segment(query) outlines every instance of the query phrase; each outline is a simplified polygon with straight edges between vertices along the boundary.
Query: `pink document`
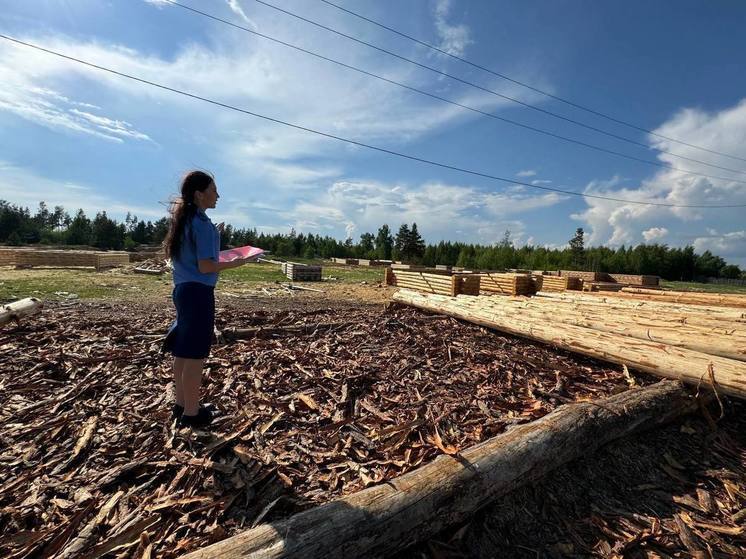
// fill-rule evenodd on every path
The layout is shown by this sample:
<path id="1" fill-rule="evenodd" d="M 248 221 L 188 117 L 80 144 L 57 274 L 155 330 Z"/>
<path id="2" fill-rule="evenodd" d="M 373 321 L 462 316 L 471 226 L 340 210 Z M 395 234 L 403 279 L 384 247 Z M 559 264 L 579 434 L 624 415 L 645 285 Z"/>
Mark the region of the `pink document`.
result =
<path id="1" fill-rule="evenodd" d="M 219 254 L 219 262 L 229 262 L 240 259 L 244 259 L 261 256 L 265 251 L 259 248 L 254 247 L 248 246 L 239 247 L 222 251 Z"/>

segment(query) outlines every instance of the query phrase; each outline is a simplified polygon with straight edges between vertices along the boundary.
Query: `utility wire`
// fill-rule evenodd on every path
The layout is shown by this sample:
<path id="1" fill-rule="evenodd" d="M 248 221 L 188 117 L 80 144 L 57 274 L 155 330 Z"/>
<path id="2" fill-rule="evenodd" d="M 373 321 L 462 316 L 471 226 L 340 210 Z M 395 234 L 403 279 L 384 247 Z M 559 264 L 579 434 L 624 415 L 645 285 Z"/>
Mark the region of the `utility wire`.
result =
<path id="1" fill-rule="evenodd" d="M 533 184 L 439 162 L 346 138 L 258 113 L 155 82 L 90 62 L 5 35 L 0 33 L 1 39 L 99 70 L 167 91 L 251 116 L 292 128 L 360 147 L 433 166 L 510 184 L 525 186 L 529 188 L 588 198 L 640 205 L 679 208 L 735 208 L 746 207 L 746 204 L 710 205 L 686 205 L 657 202 L 648 202 L 597 195 Z"/>
<path id="2" fill-rule="evenodd" d="M 602 129 L 562 115 L 498 92 L 465 79 L 460 78 L 454 75 L 396 53 L 330 27 L 270 3 L 263 0 L 254 0 L 255 2 L 350 40 L 394 57 L 401 60 L 485 92 L 547 115 L 622 141 L 642 147 L 649 150 L 650 146 L 646 144 Z M 678 158 L 708 166 L 737 173 L 746 173 L 746 171 L 734 169 L 713 164 L 664 150 L 655 148 L 659 151 Z M 176 5 L 175 0 L 163 0 L 164 1 Z"/>
<path id="3" fill-rule="evenodd" d="M 370 23 L 439 53 L 491 74 L 495 76 L 576 108 L 650 135 L 706 152 L 741 161 L 746 161 L 745 158 L 706 148 L 664 135 L 588 107 L 556 95 L 496 71 L 457 55 L 391 27 L 328 0 L 319 0 L 322 2 L 360 19 Z"/>
<path id="4" fill-rule="evenodd" d="M 485 111 L 391 79 L 323 55 L 230 21 L 181 3 L 175 0 L 162 0 L 193 13 L 246 32 L 270 41 L 342 67 L 434 99 L 519 127 L 541 134 L 601 152 L 658 167 L 672 170 L 687 174 L 713 179 L 746 184 L 746 180 L 741 180 L 728 177 L 715 176 L 679 168 L 670 164 L 638 157 L 599 146 L 558 134 Z"/>

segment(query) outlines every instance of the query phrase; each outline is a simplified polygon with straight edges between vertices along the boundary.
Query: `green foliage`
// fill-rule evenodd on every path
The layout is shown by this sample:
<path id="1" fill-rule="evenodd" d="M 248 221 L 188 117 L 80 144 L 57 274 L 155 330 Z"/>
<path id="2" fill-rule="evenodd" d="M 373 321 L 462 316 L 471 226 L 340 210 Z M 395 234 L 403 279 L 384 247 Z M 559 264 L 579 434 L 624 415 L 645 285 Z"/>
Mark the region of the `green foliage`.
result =
<path id="1" fill-rule="evenodd" d="M 295 259 L 328 258 L 332 257 L 398 259 L 430 266 L 440 264 L 487 270 L 519 269 L 542 270 L 577 269 L 612 273 L 651 274 L 673 281 L 690 281 L 709 277 L 738 278 L 745 273 L 737 265 L 727 265 L 724 259 L 707 251 L 697 255 L 692 246 L 674 248 L 657 244 L 613 248 L 603 247 L 584 247 L 584 229 L 577 229 L 567 248 L 552 249 L 536 246 L 514 247 L 509 230 L 495 245 L 482 245 L 448 241 L 425 245 L 416 223 L 402 225 L 394 238 L 387 223 L 381 226 L 375 236 L 368 232 L 362 233 L 357 244 L 350 239 L 343 241 L 327 236 L 291 232 L 268 234 L 259 232 L 255 229 L 241 229 L 226 225 L 221 236 L 221 247 L 250 245 L 260 247 L 279 257 Z M 169 221 L 166 216 L 154 222 L 141 220 L 130 214 L 120 223 L 100 211 L 92 222 L 81 209 L 72 217 L 59 205 L 51 211 L 43 201 L 33 216 L 29 210 L 0 200 L 0 243 L 18 245 L 42 242 L 46 244 L 93 245 L 103 249 L 130 249 L 141 244 L 160 244 L 168 231 Z"/>

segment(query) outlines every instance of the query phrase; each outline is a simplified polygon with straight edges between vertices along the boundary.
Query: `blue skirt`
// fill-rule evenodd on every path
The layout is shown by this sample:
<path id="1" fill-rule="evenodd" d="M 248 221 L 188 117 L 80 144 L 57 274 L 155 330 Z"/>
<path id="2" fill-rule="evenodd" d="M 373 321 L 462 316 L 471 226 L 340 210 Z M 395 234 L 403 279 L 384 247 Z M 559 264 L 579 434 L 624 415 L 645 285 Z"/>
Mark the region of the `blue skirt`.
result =
<path id="1" fill-rule="evenodd" d="M 169 329 L 164 342 L 164 349 L 171 352 L 176 357 L 192 359 L 208 358 L 214 333 L 215 308 L 214 287 L 197 282 L 178 283 L 174 288 L 172 297 L 176 310 L 176 319 Z"/>

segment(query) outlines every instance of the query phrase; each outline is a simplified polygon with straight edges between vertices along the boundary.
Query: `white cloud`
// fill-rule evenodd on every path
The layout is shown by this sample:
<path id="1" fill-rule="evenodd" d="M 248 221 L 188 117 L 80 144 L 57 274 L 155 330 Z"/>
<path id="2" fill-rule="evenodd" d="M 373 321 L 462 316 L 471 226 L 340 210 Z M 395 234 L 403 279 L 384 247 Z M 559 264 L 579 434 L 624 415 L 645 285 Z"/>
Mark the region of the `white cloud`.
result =
<path id="1" fill-rule="evenodd" d="M 667 228 L 663 227 L 653 227 L 649 229 L 642 232 L 642 235 L 646 242 L 654 242 L 663 239 L 669 232 Z"/>
<path id="2" fill-rule="evenodd" d="M 238 15 L 247 23 L 254 29 L 257 29 L 257 25 L 248 17 L 242 8 L 238 0 L 226 0 L 228 5 L 232 11 Z"/>
<path id="3" fill-rule="evenodd" d="M 517 173 L 516 174 L 517 177 L 531 177 L 537 175 L 537 171 L 529 169 L 530 170 L 522 170 Z"/>
<path id="4" fill-rule="evenodd" d="M 94 188 L 88 185 L 55 180 L 38 174 L 32 170 L 5 162 L 0 161 L 0 198 L 22 207 L 29 207 L 33 213 L 40 201 L 45 201 L 49 208 L 61 204 L 71 215 L 81 207 L 90 218 L 104 209 L 110 217 L 121 219 L 129 212 L 143 219 L 158 219 L 166 215 L 166 209 L 155 206 L 134 206 L 114 197 L 97 193 Z"/>
<path id="5" fill-rule="evenodd" d="M 710 230 L 709 235 L 696 238 L 693 244 L 694 248 L 699 252 L 703 252 L 708 249 L 713 253 L 726 258 L 734 258 L 741 262 L 746 261 L 743 257 L 746 252 L 746 230 L 734 231 L 720 235 L 716 231 Z"/>
<path id="6" fill-rule="evenodd" d="M 738 244 L 738 233 L 743 222 L 744 208 L 715 209 L 671 208 L 629 204 L 586 198 L 587 208 L 571 217 L 586 224 L 590 227 L 589 244 L 603 244 L 616 245 L 642 242 L 655 229 L 675 231 L 680 223 L 686 223 L 689 234 L 667 234 L 666 241 L 673 246 L 681 246 L 689 243 L 692 236 L 701 239 L 698 246 L 722 246 L 735 261 L 746 262 L 746 243 Z M 682 205 L 729 205 L 746 204 L 746 185 L 733 180 L 711 179 L 689 175 L 683 172 L 667 169 L 659 172 L 638 184 L 616 177 L 606 180 L 591 181 L 584 192 L 625 199 Z M 681 140 L 715 151 L 746 157 L 746 98 L 734 106 L 715 113 L 708 113 L 693 109 L 682 110 L 654 131 L 659 134 Z M 725 158 L 673 142 L 651 136 L 650 142 L 657 147 L 683 156 L 728 166 L 736 165 Z M 711 174 L 712 169 L 704 165 L 661 153 L 658 159 L 687 171 Z M 723 238 L 722 243 L 704 239 L 707 235 L 697 233 L 716 224 L 719 228 L 734 231 L 735 237 Z M 746 174 L 737 178 L 743 180 Z"/>
<path id="7" fill-rule="evenodd" d="M 552 183 L 552 181 L 550 180 L 546 180 L 534 179 L 536 180 L 532 180 L 531 183 L 533 185 L 548 185 Z"/>
<path id="8" fill-rule="evenodd" d="M 557 194 L 530 195 L 514 192 L 493 193 L 481 191 L 473 187 L 430 182 L 416 185 L 384 183 L 360 180 L 340 180 L 333 183 L 324 193 L 312 194 L 284 213 L 288 220 L 287 226 L 306 231 L 331 232 L 344 228 L 348 236 L 354 232 L 375 231 L 382 223 L 388 223 L 395 231 L 401 223 L 416 223 L 427 240 L 456 239 L 492 243 L 499 241 L 506 229 L 510 229 L 515 243 L 521 245 L 526 237 L 526 226 L 514 216 L 530 211 L 554 205 L 565 199 Z"/>
<path id="9" fill-rule="evenodd" d="M 451 0 L 436 0 L 434 12 L 436 29 L 440 42 L 438 47 L 452 55 L 460 56 L 464 55 L 467 47 L 473 42 L 470 38 L 470 28 L 464 24 L 453 25 L 448 22 L 448 18 L 451 8 Z"/>

